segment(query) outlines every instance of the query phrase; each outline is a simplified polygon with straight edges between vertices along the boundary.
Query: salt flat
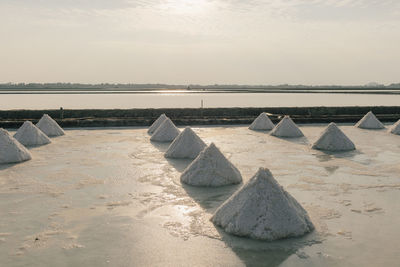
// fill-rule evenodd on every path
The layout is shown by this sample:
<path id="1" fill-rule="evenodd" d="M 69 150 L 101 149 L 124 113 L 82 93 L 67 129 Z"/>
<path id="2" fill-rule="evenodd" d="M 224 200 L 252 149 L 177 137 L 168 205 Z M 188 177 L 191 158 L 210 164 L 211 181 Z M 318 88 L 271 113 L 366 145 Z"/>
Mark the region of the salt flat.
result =
<path id="1" fill-rule="evenodd" d="M 307 210 L 317 230 L 303 237 L 275 242 L 263 242 L 230 236 L 208 221 L 215 209 L 242 185 L 217 188 L 198 188 L 180 184 L 180 174 L 191 160 L 168 159 L 163 156 L 168 144 L 151 143 L 146 128 L 84 129 L 66 129 L 66 135 L 52 139 L 52 144 L 31 149 L 33 160 L 15 165 L 0 165 L 0 266 L 238 266 L 397 266 L 400 259 L 400 229 L 400 136 L 390 134 L 385 130 L 364 130 L 348 125 L 338 125 L 355 144 L 358 150 L 342 153 L 328 153 L 311 149 L 311 145 L 327 125 L 299 125 L 305 138 L 283 139 L 271 136 L 267 133 L 251 131 L 246 127 L 201 127 L 192 129 L 209 145 L 212 141 L 240 171 L 245 182 L 261 167 L 269 168 L 278 182 Z"/>

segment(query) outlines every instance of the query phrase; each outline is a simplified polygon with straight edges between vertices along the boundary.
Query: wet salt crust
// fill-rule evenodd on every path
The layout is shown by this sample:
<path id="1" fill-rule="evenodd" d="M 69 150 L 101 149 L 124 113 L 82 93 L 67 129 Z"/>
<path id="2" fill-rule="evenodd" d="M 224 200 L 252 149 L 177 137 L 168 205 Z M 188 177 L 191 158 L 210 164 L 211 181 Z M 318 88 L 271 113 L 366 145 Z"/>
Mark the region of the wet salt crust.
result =
<path id="1" fill-rule="evenodd" d="M 27 149 L 8 133 L 8 131 L 7 131 L 2 128 L 0 128 L 0 164 L 9 163 L 16 163 L 21 162 L 32 159 L 30 152 Z"/>
<path id="2" fill-rule="evenodd" d="M 192 129 L 208 144 L 214 142 L 221 151 L 230 153 L 230 159 L 241 172 L 244 184 L 254 175 L 260 166 L 269 167 L 276 179 L 306 210 L 316 230 L 302 237 L 266 242 L 234 236 L 215 226 L 209 219 L 218 207 L 237 190 L 239 186 L 225 186 L 216 188 L 184 186 L 179 182 L 182 166 L 187 166 L 187 160 L 166 160 L 163 153 L 165 146 L 156 146 L 148 141 L 147 129 L 139 127 L 128 128 L 74 129 L 55 144 L 34 148 L 34 160 L 20 164 L 0 164 L 0 266 L 8 266 L 156 266 L 160 265 L 181 266 L 191 265 L 196 266 L 370 266 L 397 266 L 400 260 L 399 245 L 400 196 L 399 165 L 400 157 L 399 136 L 383 131 L 369 131 L 346 125 L 338 124 L 341 130 L 354 141 L 361 153 L 331 154 L 312 149 L 307 144 L 269 137 L 264 134 L 253 134 L 246 126 L 207 126 Z M 327 125 L 308 124 L 300 128 L 308 139 L 315 141 Z"/>
<path id="3" fill-rule="evenodd" d="M 203 141 L 190 127 L 186 127 L 175 139 L 168 148 L 165 153 L 165 157 L 170 158 L 188 158 L 192 159 L 196 158 L 201 151 L 207 146 Z"/>
<path id="4" fill-rule="evenodd" d="M 180 179 L 183 183 L 195 186 L 200 186 L 215 187 L 233 184 L 237 184 L 242 182 L 242 177 L 239 171 L 221 152 L 215 145 L 216 144 L 212 143 L 202 151 L 198 156 L 184 171 L 181 175 Z"/>
<path id="5" fill-rule="evenodd" d="M 60 127 L 56 121 L 51 118 L 48 114 L 44 114 L 37 124 L 36 125 L 41 131 L 49 137 L 53 137 L 65 135 L 65 133 L 61 127 Z"/>
<path id="6" fill-rule="evenodd" d="M 313 145 L 312 148 L 315 149 L 330 151 L 345 151 L 354 150 L 355 146 L 353 142 L 339 129 L 335 123 L 330 123 L 328 126 L 322 133 L 318 139 Z"/>
<path id="7" fill-rule="evenodd" d="M 18 130 L 15 134 L 14 137 L 16 139 L 22 144 L 25 146 L 36 146 L 43 145 L 51 143 L 51 141 L 42 131 L 29 121 L 27 121 L 23 123 L 23 124 Z"/>
<path id="8" fill-rule="evenodd" d="M 275 125 L 272 122 L 268 116 L 265 112 L 263 112 L 255 119 L 249 127 L 249 129 L 253 130 L 266 131 L 273 129 Z"/>
<path id="9" fill-rule="evenodd" d="M 297 201 L 287 192 L 278 183 L 273 177 L 271 173 L 268 169 L 260 168 L 256 174 L 240 189 L 218 208 L 211 219 L 213 223 L 221 227 L 228 233 L 251 238 L 271 241 L 284 238 L 301 236 L 312 231 L 314 227 L 307 213 Z"/>
<path id="10" fill-rule="evenodd" d="M 304 136 L 300 129 L 298 127 L 289 116 L 284 116 L 284 117 L 274 128 L 271 132 L 271 135 L 279 137 L 284 137 L 291 138 L 300 137 Z"/>
<path id="11" fill-rule="evenodd" d="M 150 139 L 151 141 L 162 142 L 170 142 L 174 140 L 179 134 L 180 132 L 178 128 L 175 125 L 169 118 L 165 118 L 163 122 L 161 124 L 153 133 L 153 134 Z"/>
<path id="12" fill-rule="evenodd" d="M 153 134 L 156 129 L 161 125 L 164 120 L 168 118 L 165 114 L 161 114 L 153 123 L 149 128 L 147 132 L 150 134 Z"/>
<path id="13" fill-rule="evenodd" d="M 369 111 L 359 122 L 357 122 L 355 126 L 360 128 L 367 129 L 382 129 L 386 127 L 376 118 L 376 116 L 371 112 L 373 111 Z"/>

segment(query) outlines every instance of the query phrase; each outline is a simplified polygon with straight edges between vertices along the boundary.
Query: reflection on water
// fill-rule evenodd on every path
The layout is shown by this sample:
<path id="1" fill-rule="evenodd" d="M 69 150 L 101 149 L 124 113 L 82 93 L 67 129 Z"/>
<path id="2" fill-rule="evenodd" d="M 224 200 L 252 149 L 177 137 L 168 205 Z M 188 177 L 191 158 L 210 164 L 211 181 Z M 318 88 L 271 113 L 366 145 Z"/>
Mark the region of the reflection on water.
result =
<path id="1" fill-rule="evenodd" d="M 214 187 L 198 187 L 182 184 L 183 189 L 186 191 L 189 196 L 193 198 L 193 200 L 197 202 L 200 206 L 208 212 L 212 213 L 218 207 L 226 200 L 237 190 L 242 186 L 242 184 L 225 186 L 213 188 Z"/>
<path id="2" fill-rule="evenodd" d="M 321 94 L 309 93 L 305 94 L 287 93 L 220 93 L 216 94 L 204 93 L 198 93 L 194 94 L 188 93 L 176 94 L 67 94 L 9 94 L 1 95 L 0 102 L 0 107 L 2 110 L 17 109 L 57 109 L 61 107 L 68 109 L 97 109 L 102 108 L 106 109 L 119 108 L 197 108 L 201 107 L 202 103 L 204 108 L 219 107 L 269 107 L 324 106 L 397 106 L 400 101 L 400 95 L 380 95 L 354 94 Z"/>

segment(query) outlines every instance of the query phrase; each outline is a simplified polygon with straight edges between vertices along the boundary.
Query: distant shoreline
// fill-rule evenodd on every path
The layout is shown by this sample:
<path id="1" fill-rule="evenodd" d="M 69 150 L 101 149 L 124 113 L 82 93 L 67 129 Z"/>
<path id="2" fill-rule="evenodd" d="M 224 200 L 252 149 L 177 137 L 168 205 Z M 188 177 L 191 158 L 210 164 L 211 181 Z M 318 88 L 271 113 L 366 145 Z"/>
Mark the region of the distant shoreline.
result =
<path id="1" fill-rule="evenodd" d="M 33 89 L 7 88 L 0 88 L 0 94 L 80 94 L 166 94 L 164 93 L 173 94 L 202 94 L 241 93 L 299 93 L 303 94 L 305 93 L 328 94 L 382 94 L 395 95 L 400 94 L 400 88 L 368 88 L 358 87 L 356 88 L 298 88 L 294 89 L 282 88 L 223 88 L 225 89 L 217 88 L 206 88 L 202 89 L 198 88 L 190 89 L 180 89 L 158 88 L 149 89 L 111 88 L 41 88 Z"/>

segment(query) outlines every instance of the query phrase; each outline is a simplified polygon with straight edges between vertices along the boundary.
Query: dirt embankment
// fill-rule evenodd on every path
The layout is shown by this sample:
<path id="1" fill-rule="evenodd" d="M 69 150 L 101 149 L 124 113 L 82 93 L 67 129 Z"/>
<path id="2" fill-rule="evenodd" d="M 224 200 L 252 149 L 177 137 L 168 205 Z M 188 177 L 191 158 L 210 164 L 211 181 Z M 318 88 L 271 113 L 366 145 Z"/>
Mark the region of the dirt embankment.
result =
<path id="1" fill-rule="evenodd" d="M 318 123 L 339 122 L 355 123 L 365 115 L 371 109 L 382 122 L 393 122 L 400 119 L 400 106 L 385 107 L 387 106 L 363 107 L 353 106 L 351 107 L 286 107 L 244 108 L 185 108 L 153 109 L 93 109 L 71 110 L 16 110 L 0 111 L 0 127 L 7 128 L 17 128 L 21 126 L 24 121 L 29 120 L 36 123 L 44 113 L 48 114 L 58 121 L 62 127 L 107 127 L 130 126 L 149 126 L 160 114 L 164 113 L 168 116 L 178 125 L 206 125 L 229 124 L 249 124 L 262 112 L 268 112 L 272 121 L 276 123 L 284 115 L 289 115 L 298 123 Z"/>

